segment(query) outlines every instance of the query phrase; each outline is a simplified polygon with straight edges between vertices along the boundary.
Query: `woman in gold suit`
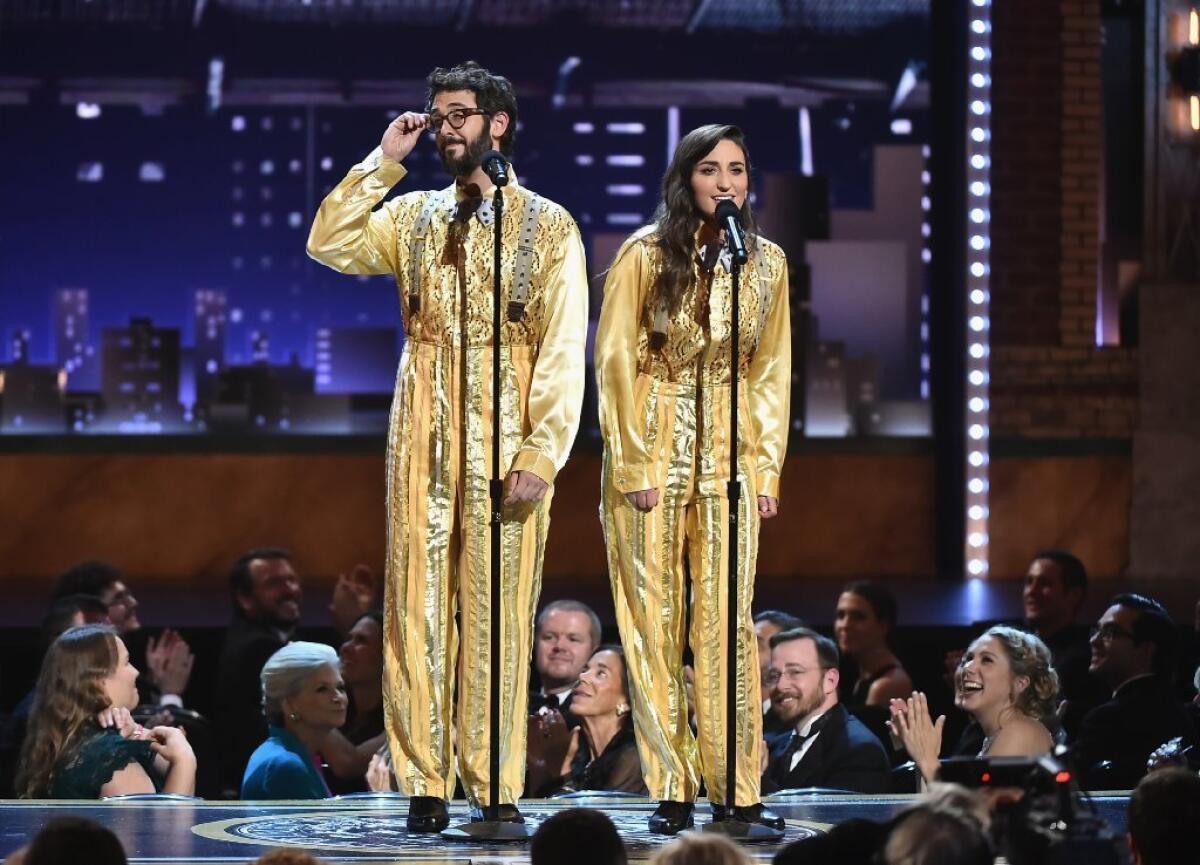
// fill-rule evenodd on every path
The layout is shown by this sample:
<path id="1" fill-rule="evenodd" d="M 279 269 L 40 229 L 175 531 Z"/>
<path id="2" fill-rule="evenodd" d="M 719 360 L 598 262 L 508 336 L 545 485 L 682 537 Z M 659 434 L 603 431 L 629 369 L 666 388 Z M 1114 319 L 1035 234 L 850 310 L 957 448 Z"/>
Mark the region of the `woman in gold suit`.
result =
<path id="1" fill-rule="evenodd" d="M 605 451 L 601 507 L 616 614 L 629 665 L 635 726 L 647 787 L 660 804 L 650 820 L 650 830 L 669 835 L 693 825 L 693 805 L 703 776 L 716 816 L 782 828 L 783 822 L 760 803 L 761 718 L 759 676 L 751 608 L 760 520 L 777 515 L 780 473 L 786 447 L 790 377 L 790 330 L 786 258 L 780 249 L 758 234 L 748 201 L 750 166 L 743 135 L 736 126 L 710 125 L 693 130 L 680 141 L 667 172 L 655 220 L 625 241 L 608 273 L 596 342 L 596 363 Z M 732 200 L 739 210 L 750 256 L 740 279 L 738 453 L 740 537 L 728 538 L 731 265 L 715 212 L 721 200 Z M 725 681 L 728 546 L 732 540 L 739 544 L 737 651 L 739 656 L 736 791 L 726 791 Z M 685 572 L 691 578 L 691 645 L 695 663 L 697 736 L 689 727 L 684 675 Z"/>

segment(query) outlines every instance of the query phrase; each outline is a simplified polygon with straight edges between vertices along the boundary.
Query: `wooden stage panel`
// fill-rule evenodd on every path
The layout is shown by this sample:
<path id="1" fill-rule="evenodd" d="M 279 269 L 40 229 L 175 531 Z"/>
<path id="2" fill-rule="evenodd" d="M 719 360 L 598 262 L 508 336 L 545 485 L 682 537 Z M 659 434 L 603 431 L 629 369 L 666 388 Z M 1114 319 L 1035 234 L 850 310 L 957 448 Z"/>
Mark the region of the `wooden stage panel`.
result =
<path id="1" fill-rule="evenodd" d="M 274 847 L 299 846 L 332 863 L 363 862 L 409 862 L 466 865 L 471 862 L 527 863 L 528 845 L 484 845 L 447 841 L 436 835 L 408 835 L 403 826 L 408 803 L 401 797 L 259 803 L 149 800 L 106 802 L 82 801 L 10 801 L 0 803 L 0 858 L 23 845 L 50 819 L 61 814 L 87 816 L 111 828 L 123 841 L 131 864 L 246 863 Z M 830 826 L 856 816 L 884 821 L 913 800 L 913 796 L 784 796 L 769 799 L 771 807 L 788 819 L 785 843 L 822 832 Z M 646 832 L 646 821 L 656 803 L 636 798 L 584 797 L 568 799 L 522 801 L 521 807 L 531 827 L 562 809 L 581 806 L 598 808 L 613 817 L 634 861 L 644 861 L 667 840 Z M 1116 833 L 1124 833 L 1127 795 L 1095 795 L 1094 804 Z M 779 844 L 747 845 L 747 851 L 757 860 L 770 860 Z M 452 824 L 466 820 L 465 803 L 452 803 Z M 703 800 L 697 806 L 697 828 L 709 819 L 709 807 Z"/>

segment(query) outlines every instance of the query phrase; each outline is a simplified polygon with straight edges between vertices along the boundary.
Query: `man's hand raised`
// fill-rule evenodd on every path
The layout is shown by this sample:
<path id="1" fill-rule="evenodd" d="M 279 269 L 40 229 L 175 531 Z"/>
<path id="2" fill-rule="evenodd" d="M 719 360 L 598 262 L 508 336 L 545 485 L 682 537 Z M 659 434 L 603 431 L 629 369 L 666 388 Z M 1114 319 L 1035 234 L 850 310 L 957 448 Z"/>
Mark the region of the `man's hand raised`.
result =
<path id="1" fill-rule="evenodd" d="M 427 115 L 423 113 L 411 112 L 405 112 L 390 123 L 382 138 L 381 147 L 383 154 L 398 162 L 402 162 L 414 148 L 421 135 L 428 128 Z"/>

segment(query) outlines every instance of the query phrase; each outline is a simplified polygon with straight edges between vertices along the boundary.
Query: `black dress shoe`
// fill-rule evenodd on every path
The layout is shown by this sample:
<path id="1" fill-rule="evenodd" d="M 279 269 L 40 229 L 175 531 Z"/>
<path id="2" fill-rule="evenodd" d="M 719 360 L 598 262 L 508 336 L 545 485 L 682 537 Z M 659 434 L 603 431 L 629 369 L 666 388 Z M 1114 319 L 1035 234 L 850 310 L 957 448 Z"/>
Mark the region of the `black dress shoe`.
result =
<path id="1" fill-rule="evenodd" d="M 510 804 L 501 804 L 497 806 L 496 822 L 502 822 L 523 824 L 525 822 L 517 806 Z M 471 822 L 484 822 L 489 820 L 486 807 L 471 807 Z"/>
<path id="2" fill-rule="evenodd" d="M 713 821 L 718 822 L 729 820 L 752 824 L 757 824 L 781 831 L 785 829 L 786 824 L 784 819 L 768 809 L 761 803 L 748 806 L 734 806 L 728 814 L 725 805 L 715 804 L 711 806 Z"/>
<path id="3" fill-rule="evenodd" d="M 449 824 L 448 806 L 446 800 L 437 797 L 421 796 L 412 796 L 410 800 L 406 824 L 408 831 L 416 833 L 435 833 L 447 828 Z"/>
<path id="4" fill-rule="evenodd" d="M 648 824 L 649 832 L 666 835 L 674 835 L 683 830 L 694 826 L 694 803 L 668 800 L 663 800 L 649 819 Z"/>

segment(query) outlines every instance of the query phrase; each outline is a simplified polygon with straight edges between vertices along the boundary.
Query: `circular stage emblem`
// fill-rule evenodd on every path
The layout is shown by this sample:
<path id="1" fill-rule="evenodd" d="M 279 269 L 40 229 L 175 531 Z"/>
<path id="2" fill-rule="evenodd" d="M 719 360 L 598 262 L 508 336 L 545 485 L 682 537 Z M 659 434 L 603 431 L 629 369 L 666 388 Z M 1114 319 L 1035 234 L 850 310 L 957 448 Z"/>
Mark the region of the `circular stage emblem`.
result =
<path id="1" fill-rule="evenodd" d="M 490 849 L 502 855 L 524 856 L 525 845 L 489 845 L 449 841 L 436 834 L 409 833 L 405 827 L 406 801 L 385 808 L 347 808 L 343 805 L 320 810 L 291 811 L 205 823 L 193 827 L 193 833 L 212 840 L 269 847 L 287 847 L 356 853 L 418 854 L 445 853 L 457 858 L 456 853 Z M 572 807 L 597 807 L 612 819 L 633 858 L 644 858 L 671 839 L 650 833 L 646 822 L 653 809 L 653 803 L 635 804 L 573 800 L 562 804 L 542 802 L 523 804 L 521 809 L 532 834 L 539 823 L 561 810 Z M 820 834 L 827 828 L 825 824 L 788 820 L 783 844 Z M 755 854 L 770 855 L 782 844 L 755 844 L 745 849 Z M 465 808 L 453 807 L 451 826 L 467 820 Z M 707 813 L 698 813 L 697 829 L 708 820 Z"/>

